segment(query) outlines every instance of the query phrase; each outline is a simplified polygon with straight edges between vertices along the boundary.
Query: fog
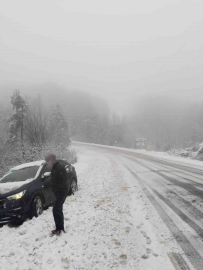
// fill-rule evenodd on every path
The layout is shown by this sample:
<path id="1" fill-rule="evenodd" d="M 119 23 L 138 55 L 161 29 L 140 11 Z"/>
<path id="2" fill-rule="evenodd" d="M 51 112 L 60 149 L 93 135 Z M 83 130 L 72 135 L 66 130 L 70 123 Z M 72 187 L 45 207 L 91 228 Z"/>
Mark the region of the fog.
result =
<path id="1" fill-rule="evenodd" d="M 119 113 L 126 113 L 127 108 L 132 104 L 132 98 L 149 93 L 158 93 L 165 94 L 179 98 L 198 100 L 203 97 L 202 90 L 203 81 L 202 77 L 203 65 L 203 41 L 202 30 L 203 24 L 202 1 L 180 0 L 109 1 L 37 1 L 0 1 L 0 51 L 1 55 L 0 70 L 0 88 L 1 93 L 7 89 L 19 89 L 28 87 L 33 84 L 41 84 L 52 81 L 68 88 L 84 90 L 101 96 L 108 100 L 112 108 Z"/>
<path id="2" fill-rule="evenodd" d="M 11 95 L 15 89 L 19 89 L 23 96 L 35 98 L 39 93 L 47 106 L 57 103 L 61 105 L 70 121 L 77 123 L 73 128 L 73 136 L 84 141 L 113 144 L 120 142 L 120 145 L 133 147 L 135 136 L 147 137 L 154 149 L 167 149 L 173 146 L 188 146 L 203 140 L 203 131 L 201 119 L 203 99 L 203 38 L 202 34 L 203 22 L 203 2 L 196 0 L 183 0 L 103 1 L 36 1 L 0 1 L 0 104 L 9 104 Z M 95 123 L 92 134 L 83 135 L 88 128 L 83 122 Z M 105 141 L 100 137 L 105 131 L 106 136 Z M 82 124 L 84 129 L 80 130 Z"/>

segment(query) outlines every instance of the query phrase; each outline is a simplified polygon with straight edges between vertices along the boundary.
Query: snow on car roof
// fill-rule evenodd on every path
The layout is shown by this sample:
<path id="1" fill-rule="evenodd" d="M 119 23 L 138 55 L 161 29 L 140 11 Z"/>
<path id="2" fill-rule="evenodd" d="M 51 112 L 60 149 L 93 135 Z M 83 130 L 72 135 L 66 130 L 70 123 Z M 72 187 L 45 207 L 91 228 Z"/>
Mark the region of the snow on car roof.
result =
<path id="1" fill-rule="evenodd" d="M 41 166 L 45 161 L 44 160 L 40 160 L 38 161 L 31 162 L 29 163 L 25 163 L 17 166 L 11 169 L 12 170 L 18 170 L 29 167 L 37 166 Z"/>

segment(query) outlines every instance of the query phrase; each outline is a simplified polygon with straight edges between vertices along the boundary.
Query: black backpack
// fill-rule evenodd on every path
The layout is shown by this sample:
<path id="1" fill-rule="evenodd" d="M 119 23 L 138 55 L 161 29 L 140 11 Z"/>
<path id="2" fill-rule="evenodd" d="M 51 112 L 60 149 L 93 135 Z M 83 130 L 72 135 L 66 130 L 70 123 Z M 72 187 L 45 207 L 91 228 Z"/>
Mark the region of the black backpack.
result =
<path id="1" fill-rule="evenodd" d="M 72 182 L 71 180 L 72 176 L 72 165 L 65 160 L 60 160 L 59 162 L 65 167 L 67 175 L 67 190 L 68 196 L 71 196 L 72 194 L 74 195 L 72 188 L 72 184 L 71 186 Z"/>

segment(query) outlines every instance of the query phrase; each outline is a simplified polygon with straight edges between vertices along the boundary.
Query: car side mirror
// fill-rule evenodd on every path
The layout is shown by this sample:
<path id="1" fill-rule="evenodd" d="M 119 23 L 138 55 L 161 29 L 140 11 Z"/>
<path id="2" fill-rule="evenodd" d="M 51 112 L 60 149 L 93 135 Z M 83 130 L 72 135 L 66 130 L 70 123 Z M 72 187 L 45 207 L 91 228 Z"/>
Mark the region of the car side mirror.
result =
<path id="1" fill-rule="evenodd" d="M 46 173 L 42 174 L 41 178 L 44 179 L 45 179 L 51 176 L 51 172 L 44 172 Z"/>

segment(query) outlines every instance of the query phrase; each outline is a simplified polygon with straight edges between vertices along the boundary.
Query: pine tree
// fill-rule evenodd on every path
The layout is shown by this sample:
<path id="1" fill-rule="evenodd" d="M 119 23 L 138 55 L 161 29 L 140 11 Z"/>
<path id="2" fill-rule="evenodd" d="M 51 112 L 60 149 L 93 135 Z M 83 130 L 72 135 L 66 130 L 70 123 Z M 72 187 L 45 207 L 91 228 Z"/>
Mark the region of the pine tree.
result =
<path id="1" fill-rule="evenodd" d="M 10 122 L 9 129 L 9 137 L 7 141 L 10 142 L 14 143 L 18 141 L 20 135 L 21 142 L 23 146 L 24 136 L 24 121 L 26 106 L 26 102 L 24 98 L 21 95 L 19 90 L 15 90 L 13 95 L 11 97 L 11 103 L 13 107 L 14 112 L 10 118 L 8 122 Z"/>

